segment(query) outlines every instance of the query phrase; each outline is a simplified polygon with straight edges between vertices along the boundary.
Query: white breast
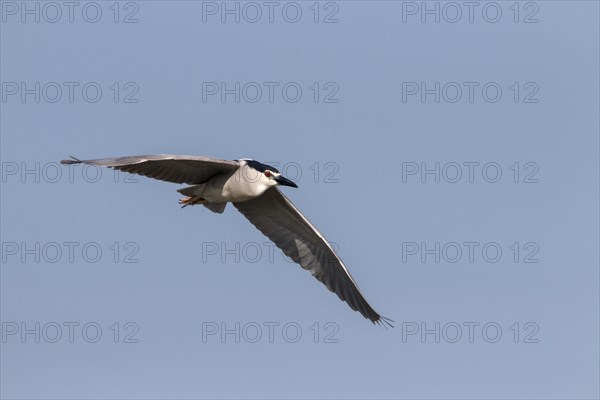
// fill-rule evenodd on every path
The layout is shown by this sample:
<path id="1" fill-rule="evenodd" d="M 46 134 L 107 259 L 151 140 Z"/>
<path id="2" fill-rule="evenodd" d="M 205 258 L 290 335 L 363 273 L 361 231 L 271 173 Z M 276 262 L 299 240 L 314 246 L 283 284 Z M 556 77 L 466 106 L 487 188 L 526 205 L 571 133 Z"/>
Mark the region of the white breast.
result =
<path id="1" fill-rule="evenodd" d="M 225 201 L 245 201 L 260 196 L 270 187 L 268 184 L 268 179 L 261 173 L 249 167 L 244 164 L 232 175 L 228 178 L 224 184 L 222 193 L 223 197 L 229 199 Z"/>

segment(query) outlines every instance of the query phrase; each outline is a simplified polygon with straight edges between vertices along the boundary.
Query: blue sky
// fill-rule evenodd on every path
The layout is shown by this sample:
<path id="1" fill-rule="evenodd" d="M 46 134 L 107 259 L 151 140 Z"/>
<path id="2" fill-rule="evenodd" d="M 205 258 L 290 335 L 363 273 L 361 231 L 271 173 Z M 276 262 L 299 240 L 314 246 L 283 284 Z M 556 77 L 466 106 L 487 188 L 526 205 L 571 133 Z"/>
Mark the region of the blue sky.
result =
<path id="1" fill-rule="evenodd" d="M 471 7 L 456 3 L 361 1 L 276 3 L 165 1 L 55 3 L 2 1 L 0 33 L 2 224 L 0 396 L 10 398 L 599 398 L 598 122 L 598 3 L 584 1 L 478 2 Z M 282 189 L 335 246 L 374 309 L 395 321 L 395 329 L 374 327 L 298 266 L 289 262 L 231 206 L 220 216 L 200 207 L 179 208 L 177 185 L 101 170 L 63 167 L 56 163 L 70 155 L 86 158 L 158 153 L 194 154 L 233 159 L 248 157 L 273 164 L 300 186 Z"/>

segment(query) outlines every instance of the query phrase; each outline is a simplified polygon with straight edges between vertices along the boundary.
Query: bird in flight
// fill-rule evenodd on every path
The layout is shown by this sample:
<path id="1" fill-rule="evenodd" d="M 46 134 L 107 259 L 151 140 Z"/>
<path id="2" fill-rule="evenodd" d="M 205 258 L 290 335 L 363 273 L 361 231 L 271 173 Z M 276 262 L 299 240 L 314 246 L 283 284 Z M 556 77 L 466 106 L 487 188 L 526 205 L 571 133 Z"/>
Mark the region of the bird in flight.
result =
<path id="1" fill-rule="evenodd" d="M 201 204 L 213 212 L 222 214 L 228 202 L 232 203 L 249 221 L 295 262 L 307 270 L 353 309 L 375 324 L 392 326 L 391 321 L 377 313 L 366 300 L 344 264 L 324 237 L 301 213 L 277 186 L 298 187 L 295 183 L 285 177 L 274 167 L 249 159 L 241 159 L 233 161 L 201 156 L 173 155 L 145 155 L 89 160 L 80 160 L 74 157 L 60 162 L 64 164 L 83 164 L 113 168 L 117 170 L 170 182 L 190 185 L 177 191 L 186 197 L 179 201 L 184 206 Z"/>

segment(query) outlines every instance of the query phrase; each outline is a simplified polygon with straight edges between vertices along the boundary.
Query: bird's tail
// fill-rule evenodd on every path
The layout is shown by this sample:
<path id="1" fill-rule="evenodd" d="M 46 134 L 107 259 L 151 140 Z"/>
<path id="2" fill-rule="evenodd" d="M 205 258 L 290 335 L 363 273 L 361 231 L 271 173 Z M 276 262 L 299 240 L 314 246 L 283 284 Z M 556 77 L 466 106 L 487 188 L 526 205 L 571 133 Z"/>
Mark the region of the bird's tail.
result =
<path id="1" fill-rule="evenodd" d="M 195 193 L 194 193 L 198 187 L 198 185 L 193 185 L 195 186 L 191 186 L 180 189 L 179 189 L 176 191 L 182 194 L 182 195 L 191 197 L 195 195 Z"/>
<path id="2" fill-rule="evenodd" d="M 203 205 L 211 211 L 215 213 L 219 213 L 219 214 L 223 213 L 226 207 L 227 203 L 228 202 L 224 202 L 220 203 L 202 203 L 202 205 Z"/>

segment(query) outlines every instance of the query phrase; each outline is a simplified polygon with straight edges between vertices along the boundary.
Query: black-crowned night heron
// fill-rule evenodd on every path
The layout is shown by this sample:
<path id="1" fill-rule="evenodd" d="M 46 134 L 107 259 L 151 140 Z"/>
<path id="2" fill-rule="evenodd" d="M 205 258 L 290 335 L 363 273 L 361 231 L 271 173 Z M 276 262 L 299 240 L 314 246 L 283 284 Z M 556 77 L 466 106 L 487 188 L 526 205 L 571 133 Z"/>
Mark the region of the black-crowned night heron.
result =
<path id="1" fill-rule="evenodd" d="M 187 197 L 179 201 L 183 206 L 201 204 L 216 213 L 222 213 L 228 202 L 232 203 L 245 217 L 280 248 L 287 256 L 307 270 L 353 309 L 374 323 L 388 325 L 393 322 L 377 313 L 367 302 L 346 267 L 323 236 L 276 186 L 281 185 L 297 187 L 295 183 L 282 176 L 276 168 L 251 159 L 242 159 L 234 161 L 198 156 L 166 155 L 151 155 L 89 160 L 80 160 L 75 158 L 60 161 L 64 164 L 84 164 L 107 167 L 130 173 L 137 174 L 169 182 L 192 185 L 177 191 Z"/>

